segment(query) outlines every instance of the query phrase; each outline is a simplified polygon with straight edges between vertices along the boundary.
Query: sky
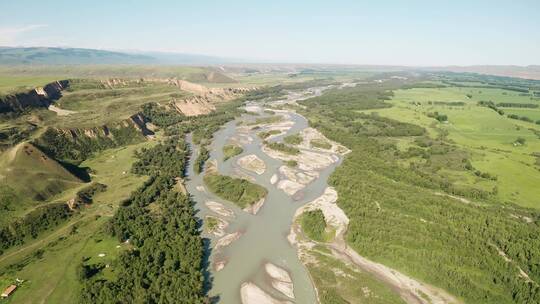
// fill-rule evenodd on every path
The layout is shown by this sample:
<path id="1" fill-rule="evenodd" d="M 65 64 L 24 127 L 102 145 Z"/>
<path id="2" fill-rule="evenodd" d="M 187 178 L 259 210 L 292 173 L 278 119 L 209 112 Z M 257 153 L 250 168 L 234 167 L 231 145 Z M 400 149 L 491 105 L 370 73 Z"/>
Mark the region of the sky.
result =
<path id="1" fill-rule="evenodd" d="M 366 1 L 361 0 L 303 1 L 299 0 L 247 1 L 176 1 L 94 0 L 90 1 L 30 0 L 0 0 L 0 46 L 54 46 L 91 48 L 115 50 L 160 51 L 210 55 L 237 58 L 250 61 L 426 66 L 459 65 L 540 65 L 540 0 L 489 1 L 479 0 L 430 1 L 408 0 L 388 0 Z"/>

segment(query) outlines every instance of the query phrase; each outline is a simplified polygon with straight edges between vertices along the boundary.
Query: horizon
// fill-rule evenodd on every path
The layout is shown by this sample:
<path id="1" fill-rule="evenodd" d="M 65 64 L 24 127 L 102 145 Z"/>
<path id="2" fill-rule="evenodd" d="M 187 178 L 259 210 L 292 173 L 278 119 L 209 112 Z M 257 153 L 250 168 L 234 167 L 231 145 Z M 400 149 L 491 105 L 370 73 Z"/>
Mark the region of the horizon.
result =
<path id="1" fill-rule="evenodd" d="M 268 61 L 232 61 L 224 63 L 210 63 L 204 64 L 209 66 L 218 65 L 286 65 L 329 66 L 371 67 L 385 67 L 408 68 L 456 68 L 479 67 L 512 67 L 527 68 L 540 67 L 540 64 L 529 64 L 525 65 L 513 64 L 483 64 L 461 65 L 407 65 L 373 64 L 351 63 L 343 63 L 321 62 L 310 63 L 304 62 L 290 62 Z M 28 46 L 16 45 L 12 46 L 8 45 L 0 45 L 0 48 L 41 48 L 45 49 L 49 48 L 66 49 L 64 50 L 73 49 L 92 50 L 113 52 L 121 54 L 142 55 L 151 56 L 151 54 L 165 54 L 178 55 L 201 56 L 228 59 L 238 59 L 236 58 L 228 58 L 205 54 L 186 53 L 171 51 L 155 51 L 133 50 L 103 49 L 60 46 Z M 199 66 L 201 64 L 179 64 L 157 63 L 136 63 L 132 64 L 120 64 L 123 65 L 176 65 Z"/>
<path id="2" fill-rule="evenodd" d="M 265 4 L 236 1 L 228 4 L 204 2 L 192 3 L 165 1 L 149 4 L 134 1 L 109 3 L 101 0 L 82 11 L 65 1 L 55 1 L 56 5 L 27 0 L 0 4 L 1 11 L 10 12 L 0 22 L 0 45 L 11 47 L 53 47 L 94 49 L 130 53 L 153 52 L 187 54 L 237 59 L 248 63 L 321 64 L 415 67 L 519 66 L 523 67 L 540 65 L 540 33 L 535 29 L 540 28 L 540 21 L 533 14 L 540 10 L 540 3 L 533 1 L 518 1 L 510 4 L 502 1 L 477 1 L 472 4 L 462 1 L 434 6 L 430 1 L 415 1 L 405 4 L 393 1 L 375 4 L 340 1 L 330 4 L 311 2 Z M 39 16 L 20 14 L 26 6 L 40 12 Z"/>

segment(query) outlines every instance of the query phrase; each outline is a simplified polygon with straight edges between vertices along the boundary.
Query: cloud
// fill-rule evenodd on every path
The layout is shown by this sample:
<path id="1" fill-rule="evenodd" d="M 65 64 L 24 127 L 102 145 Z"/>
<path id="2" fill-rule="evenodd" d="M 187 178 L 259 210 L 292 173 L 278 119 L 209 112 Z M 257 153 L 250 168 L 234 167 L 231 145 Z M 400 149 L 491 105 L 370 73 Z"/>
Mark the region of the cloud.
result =
<path id="1" fill-rule="evenodd" d="M 18 38 L 23 34 L 29 32 L 42 28 L 46 27 L 49 25 L 41 24 L 33 24 L 29 25 L 12 27 L 0 27 L 0 45 L 10 45 L 19 44 Z"/>

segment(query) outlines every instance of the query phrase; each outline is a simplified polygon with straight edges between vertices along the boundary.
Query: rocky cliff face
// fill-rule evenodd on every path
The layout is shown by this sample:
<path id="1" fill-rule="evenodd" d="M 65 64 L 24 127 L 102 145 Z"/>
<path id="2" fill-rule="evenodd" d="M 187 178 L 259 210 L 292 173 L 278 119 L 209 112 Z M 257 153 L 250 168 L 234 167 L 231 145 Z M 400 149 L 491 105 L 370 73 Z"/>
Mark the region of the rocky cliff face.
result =
<path id="1" fill-rule="evenodd" d="M 146 78 L 125 80 L 127 79 L 110 78 L 101 82 L 102 87 L 110 89 L 121 87 L 134 86 L 141 85 L 145 83 L 161 83 L 177 87 L 182 91 L 191 93 L 191 96 L 187 96 L 180 98 L 174 98 L 170 101 L 170 105 L 179 112 L 187 116 L 194 116 L 207 114 L 215 110 L 215 104 L 222 102 L 229 101 L 255 89 L 247 87 L 221 88 L 208 87 L 203 85 L 180 79 L 174 78 Z M 215 73 L 208 74 L 213 77 L 218 77 Z"/>
<path id="2" fill-rule="evenodd" d="M 34 108 L 47 107 L 56 100 L 61 97 L 61 92 L 69 86 L 69 80 L 62 80 L 60 81 L 56 81 L 48 84 L 43 87 L 39 87 L 29 91 L 8 95 L 0 98 L 0 113 L 21 112 L 29 108 Z"/>
<path id="3" fill-rule="evenodd" d="M 186 91 L 198 96 L 203 97 L 216 102 L 223 101 L 227 101 L 237 97 L 239 95 L 250 91 L 253 88 L 209 88 L 205 86 L 198 84 L 193 83 L 183 80 L 172 79 L 168 79 L 167 82 L 172 85 L 179 87 L 181 90 Z"/>
<path id="4" fill-rule="evenodd" d="M 127 129 L 134 129 L 139 136 L 141 135 L 147 137 L 155 134 L 147 128 L 148 119 L 141 113 L 136 113 L 128 118 L 110 125 L 105 125 L 88 128 L 53 128 L 54 131 L 67 139 L 74 141 L 92 139 L 100 139 L 107 138 L 113 140 L 121 140 L 119 139 L 115 139 L 115 133 L 117 138 L 120 131 L 124 131 Z"/>
<path id="5" fill-rule="evenodd" d="M 238 97 L 254 89 L 252 88 L 211 88 L 198 84 L 183 80 L 173 79 L 147 79 L 144 81 L 163 82 L 178 87 L 180 90 L 188 92 L 193 95 L 171 100 L 171 105 L 179 112 L 187 116 L 194 116 L 207 114 L 215 110 L 215 103 L 229 101 Z"/>
<path id="6" fill-rule="evenodd" d="M 154 133 L 146 127 L 147 120 L 141 113 L 137 113 L 129 118 L 109 125 L 105 125 L 88 128 L 49 128 L 38 138 L 33 143 L 52 157 L 59 160 L 74 162 L 79 162 L 87 158 L 95 152 L 124 145 L 140 142 L 148 138 L 152 137 Z"/>
<path id="7" fill-rule="evenodd" d="M 190 97 L 178 99 L 173 99 L 170 104 L 179 112 L 187 116 L 195 116 L 209 113 L 215 110 L 215 106 L 207 98 L 199 96 Z"/>

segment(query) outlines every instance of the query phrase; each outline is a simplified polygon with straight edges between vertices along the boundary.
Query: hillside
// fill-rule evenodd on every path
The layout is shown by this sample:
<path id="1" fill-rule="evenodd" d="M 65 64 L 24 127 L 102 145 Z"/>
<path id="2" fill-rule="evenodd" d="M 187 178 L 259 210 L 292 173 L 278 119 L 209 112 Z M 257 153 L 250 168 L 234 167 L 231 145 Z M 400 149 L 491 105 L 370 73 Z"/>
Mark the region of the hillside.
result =
<path id="1" fill-rule="evenodd" d="M 8 191 L 7 188 L 11 189 L 20 201 L 44 201 L 59 193 L 69 188 L 80 185 L 81 180 L 56 161 L 31 144 L 27 143 L 23 143 L 16 146 L 0 156 L 0 178 L 4 192 Z M 8 210 L 15 210 L 20 206 L 7 206 Z"/>
<path id="2" fill-rule="evenodd" d="M 523 79 L 450 72 L 425 73 L 384 71 L 367 75 L 363 71 L 325 72 L 305 71 L 292 78 L 287 71 L 237 77 L 239 83 L 228 83 L 227 69 L 205 68 L 182 69 L 182 77 L 61 77 L 65 82 L 51 81 L 3 96 L 6 111 L 0 115 L 0 285 L 22 278 L 28 281 L 13 295 L 13 301 L 29 302 L 36 294 L 52 303 L 105 302 L 109 296 L 129 302 L 133 293 L 154 297 L 186 288 L 192 293 L 179 299 L 202 299 L 206 297 L 201 278 L 211 265 L 217 289 L 233 280 L 245 280 L 234 261 L 241 259 L 245 249 L 238 245 L 249 239 L 253 266 L 291 249 L 291 259 L 282 265 L 292 278 L 309 274 L 291 264 L 304 262 L 322 304 L 329 304 L 334 299 L 355 303 L 358 298 L 379 298 L 373 303 L 401 303 L 403 295 L 360 263 L 341 263 L 345 261 L 339 254 L 353 253 L 466 303 L 533 303 L 539 298 L 534 284 L 540 280 L 534 261 L 538 259 L 540 82 Z M 308 253 L 319 262 L 309 264 L 310 258 L 297 260 L 297 250 L 283 242 L 283 228 L 291 223 L 284 211 L 292 216 L 303 201 L 309 201 L 324 189 L 322 198 L 337 202 L 323 208 L 323 214 L 310 220 L 292 221 L 305 235 L 298 236 L 318 243 Z M 211 257 L 204 257 L 199 225 L 211 224 L 204 212 L 197 216 L 192 206 L 205 210 L 208 201 L 219 202 L 238 216 L 225 219 L 231 225 L 221 227 L 225 240 L 238 237 L 224 252 L 218 235 L 210 236 Z M 246 152 L 257 145 L 267 170 L 260 176 L 246 169 L 238 162 L 243 154 L 221 162 L 223 144 L 235 144 Z M 251 226 L 241 215 L 240 207 L 260 200 L 262 190 L 267 199 Z M 324 208 L 340 208 L 348 227 L 338 234 Z M 173 284 L 156 279 L 149 282 L 154 287 L 132 284 L 150 272 L 155 278 L 169 270 Z M 231 166 L 232 171 L 219 171 L 222 187 L 210 180 L 211 164 Z M 259 225 L 269 230 L 261 243 L 251 243 L 250 233 L 260 233 Z M 76 200 L 82 192 L 93 198 L 75 208 L 65 203 Z M 305 294 L 295 294 L 295 303 L 314 303 Z M 318 163 L 332 164 L 341 158 L 334 171 L 325 171 Z M 230 181 L 249 181 L 252 193 Z M 332 188 L 327 192 L 317 180 L 321 178 Z M 222 298 L 225 304 L 238 290 L 233 290 Z M 258 135 L 274 131 L 265 143 Z M 55 274 L 52 279 L 40 276 L 44 270 Z M 155 255 L 166 256 L 164 264 Z M 166 265 L 179 265 L 180 268 L 168 269 Z M 103 185 L 98 192 L 90 186 Z"/>

